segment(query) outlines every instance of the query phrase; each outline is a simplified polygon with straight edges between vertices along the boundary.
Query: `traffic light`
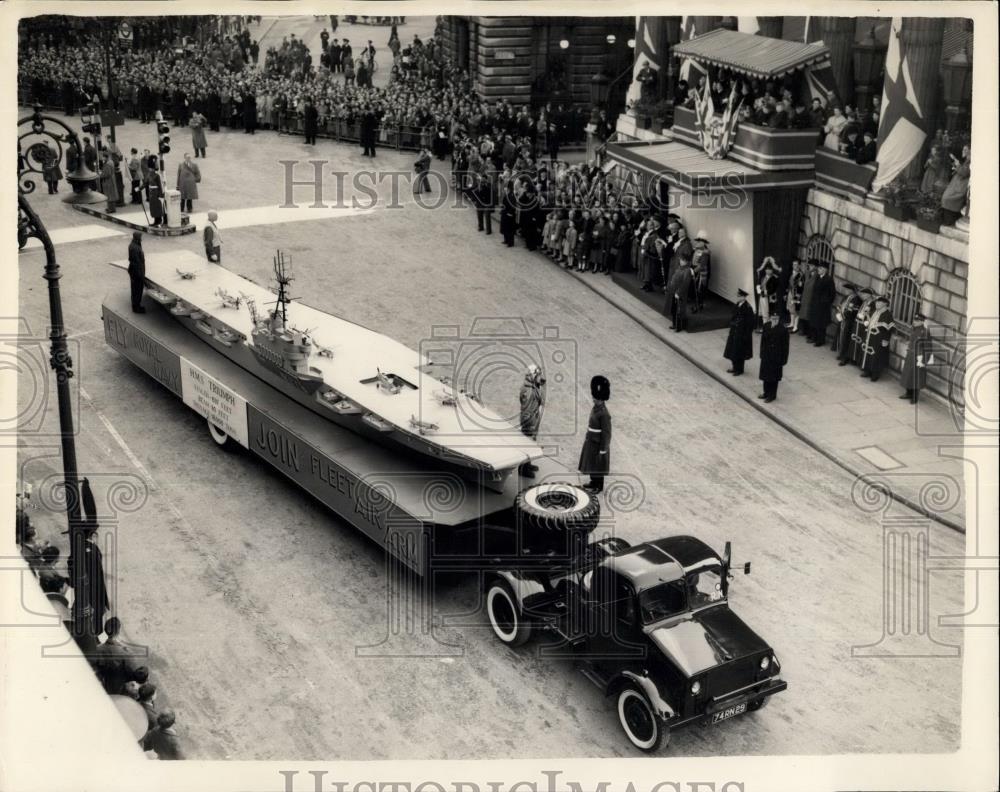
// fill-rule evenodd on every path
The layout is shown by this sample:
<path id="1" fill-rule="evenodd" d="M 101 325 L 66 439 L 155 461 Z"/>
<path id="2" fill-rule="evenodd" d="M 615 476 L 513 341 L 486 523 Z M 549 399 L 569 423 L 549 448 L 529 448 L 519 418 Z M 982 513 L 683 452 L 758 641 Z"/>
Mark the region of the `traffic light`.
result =
<path id="1" fill-rule="evenodd" d="M 170 128 L 169 124 L 161 119 L 156 122 L 157 126 L 158 142 L 158 149 L 160 156 L 164 155 L 170 151 L 170 138 L 169 134 Z"/>
<path id="2" fill-rule="evenodd" d="M 94 104 L 86 104 L 81 109 L 82 131 L 87 134 L 91 134 L 97 136 L 101 134 L 101 126 L 99 112 Z"/>

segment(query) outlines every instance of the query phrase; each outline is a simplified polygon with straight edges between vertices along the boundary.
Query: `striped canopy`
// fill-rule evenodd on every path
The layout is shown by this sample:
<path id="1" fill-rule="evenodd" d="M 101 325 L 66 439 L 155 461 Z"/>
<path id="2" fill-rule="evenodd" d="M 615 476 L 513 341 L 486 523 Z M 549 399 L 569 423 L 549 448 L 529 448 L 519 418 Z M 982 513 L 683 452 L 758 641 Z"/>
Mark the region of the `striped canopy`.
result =
<path id="1" fill-rule="evenodd" d="M 673 56 L 687 58 L 701 63 L 727 68 L 740 73 L 762 78 L 780 77 L 800 69 L 825 64 L 829 59 L 829 50 L 823 43 L 805 43 L 772 38 L 719 28 L 673 46 Z"/>

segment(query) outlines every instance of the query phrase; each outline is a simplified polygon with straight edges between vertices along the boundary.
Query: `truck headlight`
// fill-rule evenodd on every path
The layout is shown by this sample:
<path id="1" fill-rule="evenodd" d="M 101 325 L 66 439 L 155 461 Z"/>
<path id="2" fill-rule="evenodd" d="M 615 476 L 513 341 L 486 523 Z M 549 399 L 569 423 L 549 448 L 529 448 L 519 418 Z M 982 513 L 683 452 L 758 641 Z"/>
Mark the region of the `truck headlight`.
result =
<path id="1" fill-rule="evenodd" d="M 760 665 L 761 670 L 767 670 L 770 664 L 770 660 L 769 656 L 765 656 L 761 658 Z"/>
<path id="2" fill-rule="evenodd" d="M 701 690 L 701 686 L 700 681 L 694 681 L 691 687 L 691 695 L 698 695 Z"/>

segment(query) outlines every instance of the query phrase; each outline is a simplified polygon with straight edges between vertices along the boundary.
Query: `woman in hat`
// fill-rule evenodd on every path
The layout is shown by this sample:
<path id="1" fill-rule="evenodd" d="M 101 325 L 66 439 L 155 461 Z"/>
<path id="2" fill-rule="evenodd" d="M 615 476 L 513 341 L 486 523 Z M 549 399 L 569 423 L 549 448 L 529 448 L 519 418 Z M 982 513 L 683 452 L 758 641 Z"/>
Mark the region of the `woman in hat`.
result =
<path id="1" fill-rule="evenodd" d="M 591 391 L 593 403 L 588 422 L 587 432 L 581 452 L 579 467 L 580 472 L 590 476 L 590 481 L 584 488 L 595 494 L 603 491 L 605 477 L 609 471 L 610 461 L 611 417 L 605 405 L 610 396 L 610 381 L 602 375 L 595 375 L 591 381 Z"/>

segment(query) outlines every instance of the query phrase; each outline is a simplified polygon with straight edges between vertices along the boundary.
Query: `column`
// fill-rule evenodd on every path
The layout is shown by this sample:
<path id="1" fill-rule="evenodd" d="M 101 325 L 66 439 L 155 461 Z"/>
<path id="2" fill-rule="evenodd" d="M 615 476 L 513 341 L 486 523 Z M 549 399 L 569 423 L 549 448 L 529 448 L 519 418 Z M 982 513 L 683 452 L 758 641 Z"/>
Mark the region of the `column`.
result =
<path id="1" fill-rule="evenodd" d="M 928 140 L 932 140 L 939 126 L 938 119 L 941 89 L 940 82 L 941 58 L 945 19 L 940 17 L 903 18 L 899 41 L 902 55 L 906 58 L 915 95 L 923 116 L 923 127 Z M 905 178 L 919 181 L 922 176 L 924 157 L 919 155 L 902 171 Z"/>
<path id="2" fill-rule="evenodd" d="M 853 49 L 855 34 L 855 19 L 851 17 L 818 17 L 810 20 L 810 38 L 815 35 L 825 43 L 830 51 L 831 65 L 840 101 L 845 104 L 854 104 L 853 59 Z"/>

